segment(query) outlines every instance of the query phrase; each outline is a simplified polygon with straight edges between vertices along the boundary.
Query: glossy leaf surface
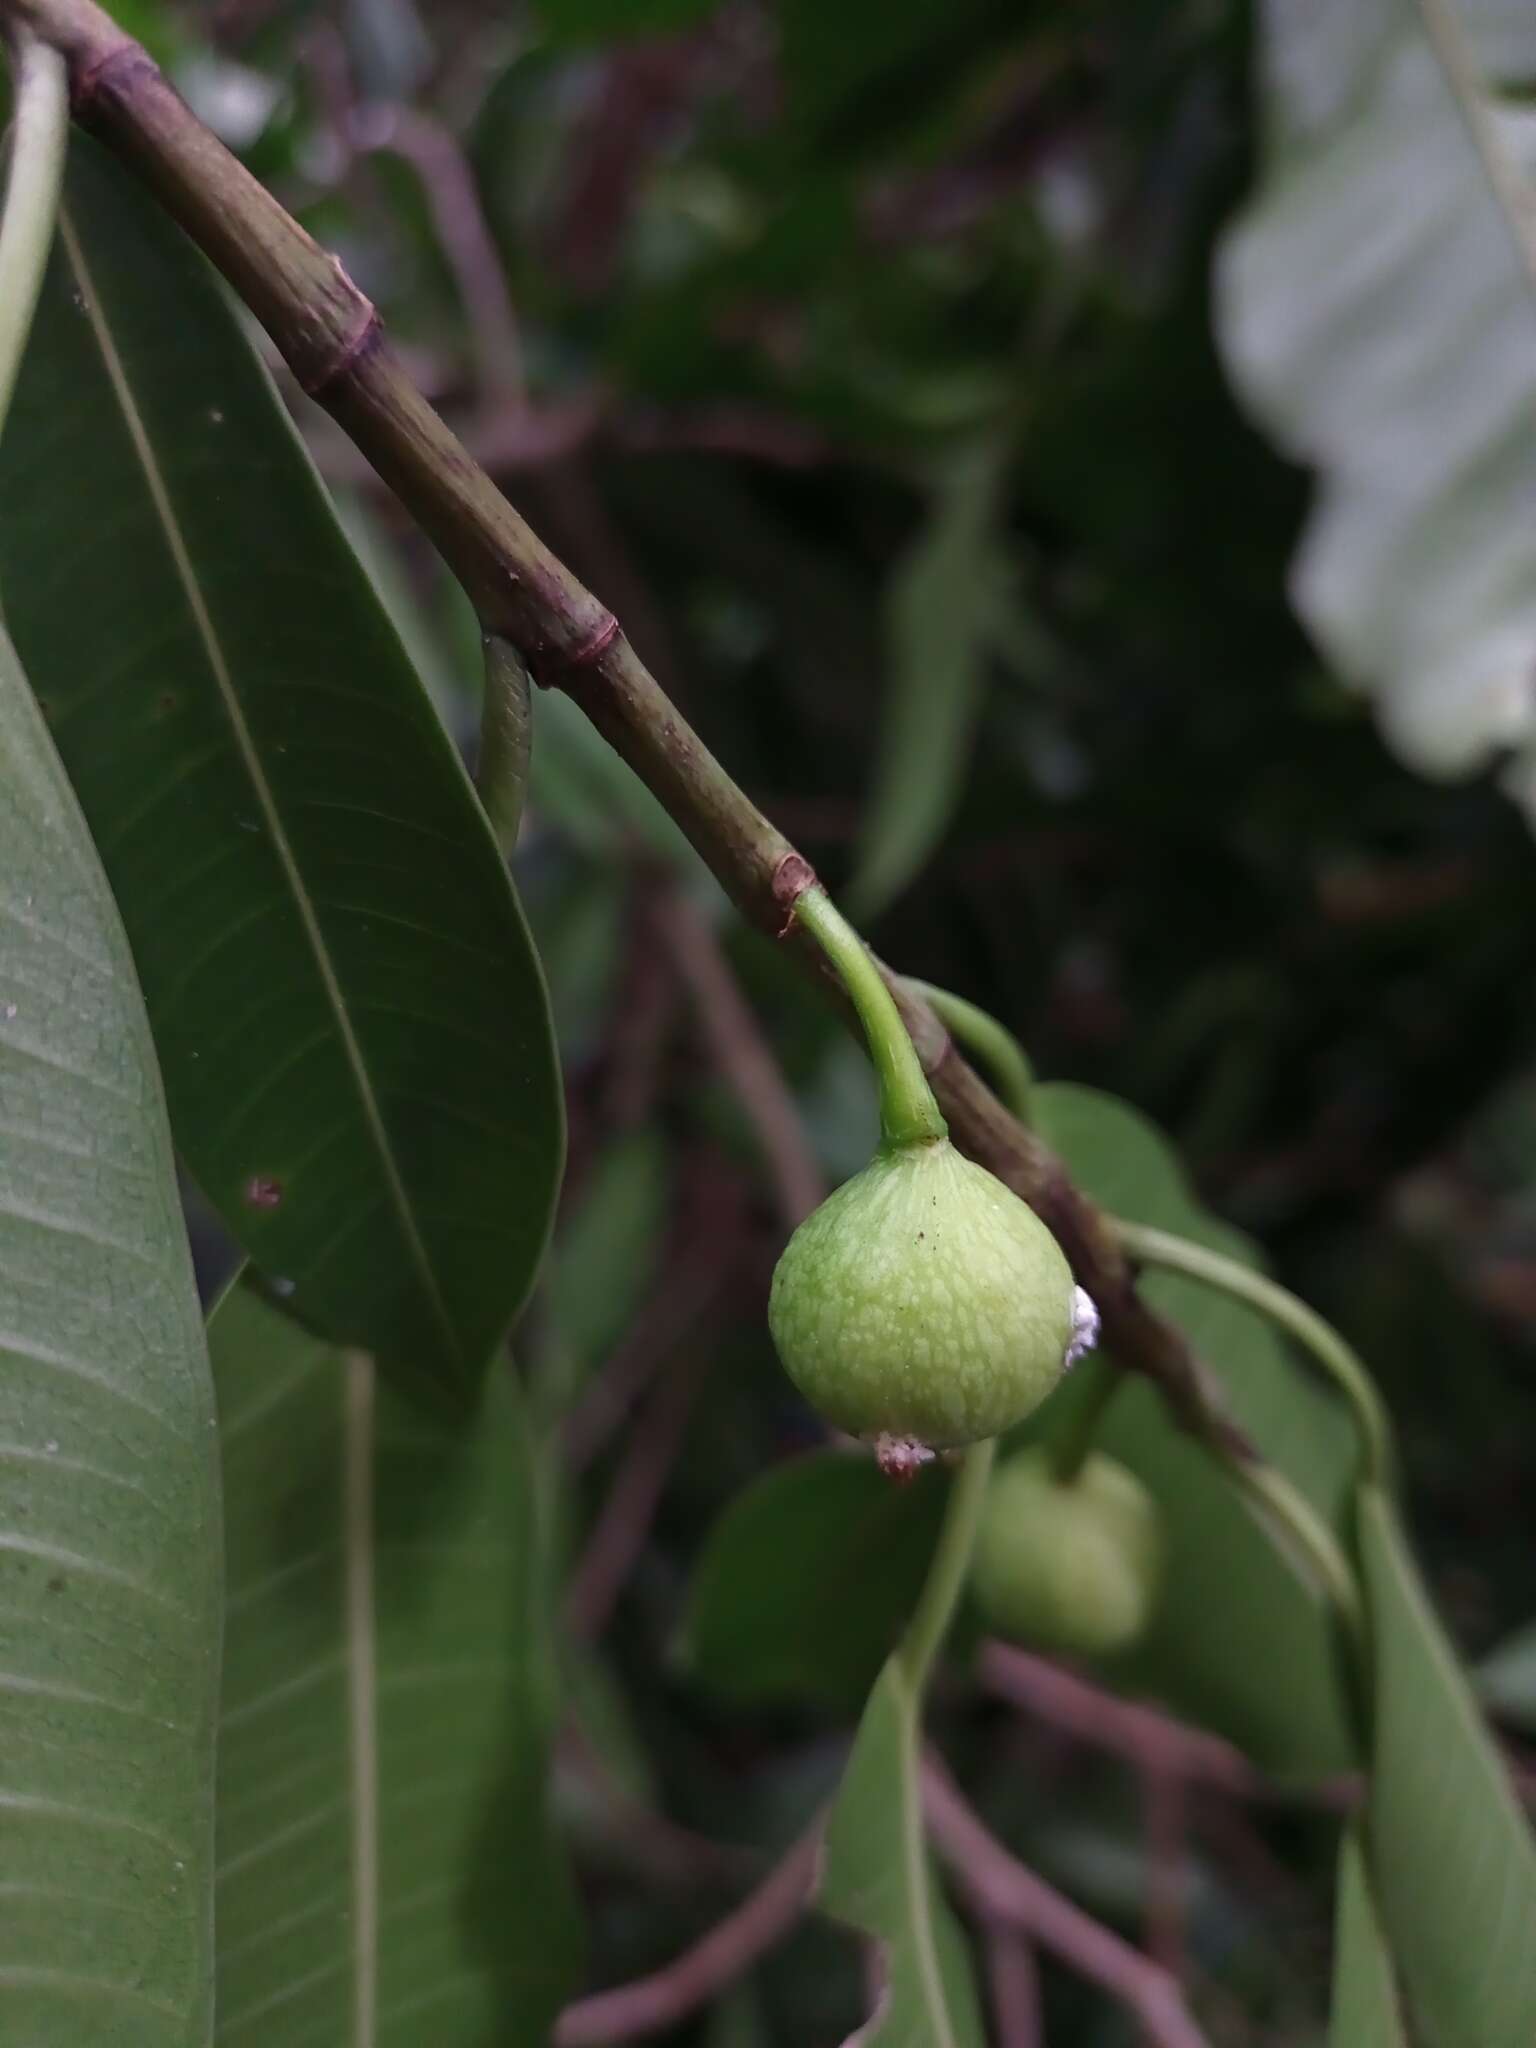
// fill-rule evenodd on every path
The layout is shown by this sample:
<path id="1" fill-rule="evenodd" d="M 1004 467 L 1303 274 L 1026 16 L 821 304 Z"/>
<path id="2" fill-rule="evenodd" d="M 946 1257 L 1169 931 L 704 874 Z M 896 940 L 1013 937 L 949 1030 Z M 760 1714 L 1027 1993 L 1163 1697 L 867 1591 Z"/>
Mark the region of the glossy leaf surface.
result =
<path id="1" fill-rule="evenodd" d="M 1366 1488 L 1359 1501 L 1358 1539 L 1374 1646 L 1375 1723 L 1366 1821 L 1368 1849 L 1384 1926 L 1400 1966 L 1408 2001 L 1427 2048 L 1528 2048 L 1536 2032 L 1536 1842 L 1442 1628 L 1428 1603 L 1391 1503 L 1375 1488 Z"/>
<path id="2" fill-rule="evenodd" d="M 210 2027 L 213 1725 L 217 1677 L 219 1530 L 212 1391 L 160 1085 L 127 943 L 83 821 L 11 648 L 0 632 L 0 2037 L 35 2048 L 109 2041 L 121 2048 L 203 2048 Z"/>
<path id="3" fill-rule="evenodd" d="M 517 902 L 461 767 L 236 320 L 201 260 L 124 176 L 84 143 L 72 163 L 63 228 L 0 462 L 7 513 L 0 517 L 0 595 L 119 899 L 149 1008 L 179 1147 L 234 1235 L 310 1326 L 450 1383 L 472 1384 L 510 1323 L 543 1249 L 560 1159 L 561 1113 L 543 989 Z"/>
<path id="4" fill-rule="evenodd" d="M 880 1994 L 874 2012 L 856 2039 L 864 2048 L 983 2048 L 984 2036 L 971 1965 L 959 1925 L 942 1892 L 926 1843 L 918 1768 L 917 1708 L 904 1670 L 893 1657 L 870 1696 L 827 1830 L 819 1898 L 824 1909 L 880 1943 Z"/>
<path id="5" fill-rule="evenodd" d="M 328 1348 L 238 1286 L 222 1300 L 210 1324 L 227 1500 L 229 1593 L 218 1788 L 218 2042 L 284 2041 L 286 2048 L 400 2048 L 429 2039 L 441 2048 L 497 2048 L 504 2040 L 539 2042 L 572 1986 L 578 1944 L 569 1882 L 546 1808 L 556 1692 L 532 1454 L 515 1383 L 500 1370 L 487 1382 L 472 1422 L 447 1423 L 378 1380 L 365 1354 Z"/>

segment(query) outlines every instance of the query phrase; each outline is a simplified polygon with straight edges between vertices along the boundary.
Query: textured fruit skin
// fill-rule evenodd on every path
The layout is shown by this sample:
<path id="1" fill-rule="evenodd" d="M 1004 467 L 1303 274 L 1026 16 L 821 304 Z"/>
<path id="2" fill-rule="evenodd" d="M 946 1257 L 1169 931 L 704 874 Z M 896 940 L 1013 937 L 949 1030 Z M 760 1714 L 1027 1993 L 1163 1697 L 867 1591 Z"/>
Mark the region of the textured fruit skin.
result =
<path id="1" fill-rule="evenodd" d="M 834 1425 L 866 1440 L 886 1437 L 938 1449 L 965 1445 L 1004 1431 L 1034 1409 L 1061 1377 L 1074 1325 L 1074 1282 L 1064 1254 L 1039 1218 L 1002 1183 L 942 1141 L 882 1151 L 799 1226 L 778 1262 L 769 1303 L 770 1328 L 785 1369 L 815 1408 Z"/>
<path id="2" fill-rule="evenodd" d="M 988 1489 L 971 1565 L 971 1585 L 976 1604 L 989 1624 L 1001 1633 L 1045 1649 L 1099 1656 L 1127 1648 L 1144 1634 L 1161 1586 L 1163 1547 L 1159 1511 L 1150 1493 L 1132 1473 L 1112 1458 L 1092 1453 L 1071 1482 L 1058 1482 L 1043 1451 L 1028 1449 L 1001 1466 Z"/>

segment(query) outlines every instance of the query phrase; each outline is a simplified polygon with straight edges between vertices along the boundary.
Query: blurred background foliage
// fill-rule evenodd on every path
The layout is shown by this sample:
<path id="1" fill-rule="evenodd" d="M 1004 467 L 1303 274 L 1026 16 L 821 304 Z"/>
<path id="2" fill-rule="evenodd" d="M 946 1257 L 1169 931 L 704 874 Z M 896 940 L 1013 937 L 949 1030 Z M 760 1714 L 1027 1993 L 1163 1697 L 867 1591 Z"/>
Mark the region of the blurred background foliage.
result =
<path id="1" fill-rule="evenodd" d="M 1119 1093 L 1170 1132 L 1207 1207 L 1245 1229 L 1373 1361 L 1404 1431 L 1416 1536 L 1453 1632 L 1478 1658 L 1529 1619 L 1536 1490 L 1535 849 L 1491 780 L 1435 787 L 1393 763 L 1363 702 L 1330 676 L 1288 609 L 1285 580 L 1310 488 L 1239 414 L 1212 339 L 1212 252 L 1256 176 L 1255 19 L 1232 0 L 1124 0 L 1022 11 L 997 0 L 442 0 L 226 1 L 196 9 L 136 0 L 113 10 L 157 50 L 191 100 L 377 300 L 424 386 L 547 539 L 608 602 L 708 743 L 859 911 L 884 956 L 991 1008 L 1022 1035 L 1041 1073 Z M 741 1023 L 687 964 L 726 953 L 793 1088 L 820 1173 L 833 1180 L 863 1162 L 874 1124 L 862 1059 L 762 941 L 736 930 L 666 821 L 561 700 L 540 697 L 533 812 L 517 860 L 557 1007 L 572 1125 L 571 1171 L 553 1268 L 520 1344 L 538 1392 L 567 1411 L 576 1635 L 566 1796 L 591 1914 L 594 1982 L 660 1963 L 717 1911 L 724 1838 L 783 1842 L 838 1767 L 847 1721 L 827 1705 L 733 1706 L 689 1682 L 677 1636 L 693 1561 L 732 1496 L 814 1434 L 767 1351 L 763 1294 L 795 1194 L 770 1173 L 726 1071 Z M 1332 1822 L 1199 1794 L 1158 1874 L 1213 2041 L 1312 2042 L 1325 1998 Z M 1149 1880 L 1138 1775 L 1050 1723 L 976 1705 L 952 1720 L 948 1751 L 1022 1854 L 1107 1918 L 1135 1928 Z M 473 628 L 431 554 L 329 426 L 288 395 L 452 731 L 471 744 L 480 670 Z M 740 1997 L 678 2040 L 745 2043 L 834 2039 L 861 2003 L 851 1945 L 808 1923 Z M 1096 2045 L 1130 2038 L 1097 1999 L 1048 1970 L 1050 2039 Z M 1536 1664 L 1526 1639 L 1490 1669 L 1500 1712 L 1536 1732 Z M 583 1539 L 619 1485 L 643 1547 L 606 1564 Z"/>

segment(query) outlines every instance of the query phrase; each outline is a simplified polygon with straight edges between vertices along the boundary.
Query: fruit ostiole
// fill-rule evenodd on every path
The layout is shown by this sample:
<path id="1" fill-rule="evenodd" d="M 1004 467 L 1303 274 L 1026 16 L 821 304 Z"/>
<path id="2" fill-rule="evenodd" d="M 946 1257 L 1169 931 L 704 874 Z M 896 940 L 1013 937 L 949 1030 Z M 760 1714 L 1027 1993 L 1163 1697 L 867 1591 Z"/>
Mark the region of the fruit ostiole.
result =
<path id="1" fill-rule="evenodd" d="M 809 1400 L 833 1425 L 874 1445 L 884 1470 L 903 1478 L 936 1453 L 985 1442 L 1007 1430 L 1038 1406 L 1076 1356 L 1096 1340 L 1098 1318 L 1050 1231 L 1011 1190 L 956 1150 L 893 999 L 868 950 L 801 862 L 787 891 L 789 918 L 817 941 L 842 982 L 863 1026 L 879 1085 L 881 1140 L 873 1160 L 808 1217 L 791 1238 L 774 1275 L 768 1319 L 784 1367 Z"/>

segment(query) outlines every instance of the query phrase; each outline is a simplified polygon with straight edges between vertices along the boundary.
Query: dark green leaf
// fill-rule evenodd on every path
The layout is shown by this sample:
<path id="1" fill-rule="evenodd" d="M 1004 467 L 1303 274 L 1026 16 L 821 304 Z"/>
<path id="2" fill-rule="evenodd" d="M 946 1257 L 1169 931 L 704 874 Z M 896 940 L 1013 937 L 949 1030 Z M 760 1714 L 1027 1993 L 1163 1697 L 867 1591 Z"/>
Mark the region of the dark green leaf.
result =
<path id="1" fill-rule="evenodd" d="M 1140 1475 L 1159 1498 L 1169 1550 L 1163 1600 L 1149 1636 L 1136 1651 L 1105 1668 L 1115 1682 L 1162 1697 L 1176 1709 L 1227 1736 L 1262 1764 L 1277 1771 L 1324 1772 L 1345 1767 L 1354 1751 L 1331 1618 L 1317 1596 L 1297 1579 L 1206 1453 L 1171 1423 L 1157 1394 L 1135 1382 L 1119 1393 L 1102 1427 L 1103 1445 Z M 1334 1522 L 1341 1516 L 1354 1444 L 1348 1419 L 1257 1312 L 1184 1278 L 1156 1276 L 1146 1280 L 1147 1293 L 1183 1327 L 1208 1365 L 1222 1377 L 1233 1411 L 1276 1465 Z M 1153 1125 L 1114 1098 L 1066 1084 L 1047 1084 L 1032 1094 L 1039 1127 L 1089 1195 L 1124 1217 L 1170 1229 L 1251 1261 L 1251 1246 L 1193 1206 L 1177 1159 Z"/>
<path id="2" fill-rule="evenodd" d="M 1473 1697 L 1418 1578 L 1391 1503 L 1377 1488 L 1363 1488 L 1359 1500 L 1359 1543 L 1374 1650 L 1374 1732 L 1366 1822 L 1368 1853 L 1383 1922 L 1426 2048 L 1528 2048 L 1536 2038 L 1536 1844 Z"/>
<path id="3" fill-rule="evenodd" d="M 826 1911 L 876 1940 L 881 1946 L 882 1989 L 875 2013 L 856 2038 L 865 2048 L 982 2048 L 984 2037 L 970 1963 L 961 1931 L 940 1889 L 925 1840 L 918 1767 L 917 1710 L 903 1668 L 893 1659 L 885 1668 L 869 1700 L 827 1830 L 819 1900 Z"/>
<path id="4" fill-rule="evenodd" d="M 1329 2048 L 1408 2048 L 1394 1972 L 1358 1827 L 1351 1824 L 1341 1839 L 1336 1916 L 1334 1973 Z"/>
<path id="5" fill-rule="evenodd" d="M 21 2047 L 203 2048 L 210 2022 L 213 1725 L 217 1679 L 219 1526 L 211 1385 L 159 1081 L 126 941 L 88 834 L 8 641 L 0 636 L 0 1382 L 0 2035 Z"/>
<path id="6" fill-rule="evenodd" d="M 229 1227 L 308 1324 L 441 1379 L 472 1383 L 507 1328 L 542 1254 L 560 1161 L 561 1112 L 543 991 L 518 905 L 464 774 L 251 351 L 202 261 L 124 177 L 84 143 L 72 161 L 63 247 L 53 264 L 4 449 L 5 504 L 25 511 L 0 520 L 0 592 L 121 904 L 157 1040 L 178 1144 Z"/>
<path id="7" fill-rule="evenodd" d="M 689 1667 L 714 1692 L 733 1701 L 804 1700 L 839 1710 L 863 1701 L 910 1614 L 932 1553 L 948 1490 L 943 1476 L 931 1472 L 906 1489 L 892 1487 L 868 1455 L 826 1450 L 810 1454 L 766 1474 L 734 1503 L 714 1529 L 693 1580 L 681 1647 Z"/>
<path id="8" fill-rule="evenodd" d="M 556 1710 L 554 1659 L 533 1455 L 515 1382 L 500 1369 L 485 1384 L 474 1421 L 452 1425 L 379 1382 L 365 1354 L 328 1348 L 238 1286 L 227 1294 L 210 1323 L 227 1501 L 229 1588 L 218 1790 L 219 2042 L 432 2043 L 448 2048 L 540 2041 L 573 1985 L 577 1932 L 569 1881 L 548 1817 L 548 1776 Z"/>
<path id="9" fill-rule="evenodd" d="M 963 447 L 951 459 L 936 488 L 928 522 L 896 571 L 887 597 L 887 654 L 890 676 L 872 794 L 849 900 L 865 917 L 877 912 L 903 889 L 929 856 L 948 823 L 961 792 L 985 680 L 994 603 L 1002 579 L 994 530 L 1007 454 L 1006 436 L 995 430 L 987 441 Z"/>

